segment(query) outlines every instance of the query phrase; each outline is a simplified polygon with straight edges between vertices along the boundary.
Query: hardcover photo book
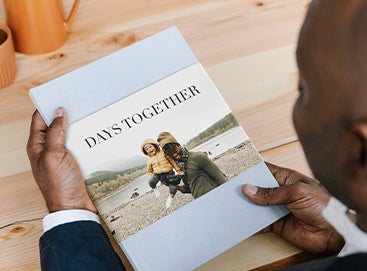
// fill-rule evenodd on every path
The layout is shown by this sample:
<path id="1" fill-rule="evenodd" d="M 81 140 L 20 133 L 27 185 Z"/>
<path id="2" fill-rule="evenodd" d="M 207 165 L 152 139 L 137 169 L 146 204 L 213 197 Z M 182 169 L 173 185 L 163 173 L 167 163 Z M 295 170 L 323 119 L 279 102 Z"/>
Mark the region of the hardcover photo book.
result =
<path id="1" fill-rule="evenodd" d="M 63 106 L 68 111 L 70 124 L 67 136 L 66 147 L 74 156 L 80 165 L 87 189 L 99 212 L 135 270 L 193 270 L 269 225 L 289 212 L 284 206 L 259 206 L 250 202 L 242 194 L 241 189 L 244 184 L 249 183 L 260 186 L 272 187 L 279 186 L 245 131 L 240 125 L 218 90 L 175 26 L 165 30 L 78 69 L 30 90 L 30 96 L 45 121 L 49 125 L 57 108 Z"/>

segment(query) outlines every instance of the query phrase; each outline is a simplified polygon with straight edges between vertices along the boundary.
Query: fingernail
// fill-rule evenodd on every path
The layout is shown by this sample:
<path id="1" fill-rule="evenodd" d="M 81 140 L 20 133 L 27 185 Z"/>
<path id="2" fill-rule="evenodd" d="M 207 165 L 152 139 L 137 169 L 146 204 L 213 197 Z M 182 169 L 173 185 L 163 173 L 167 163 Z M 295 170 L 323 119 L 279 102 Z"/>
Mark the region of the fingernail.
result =
<path id="1" fill-rule="evenodd" d="M 60 106 L 56 111 L 55 114 L 55 118 L 60 117 L 62 117 L 64 114 L 64 112 Z"/>
<path id="2" fill-rule="evenodd" d="M 258 187 L 255 186 L 250 184 L 246 184 L 245 188 L 247 192 L 248 192 L 253 195 L 255 195 L 257 192 L 258 191 Z"/>

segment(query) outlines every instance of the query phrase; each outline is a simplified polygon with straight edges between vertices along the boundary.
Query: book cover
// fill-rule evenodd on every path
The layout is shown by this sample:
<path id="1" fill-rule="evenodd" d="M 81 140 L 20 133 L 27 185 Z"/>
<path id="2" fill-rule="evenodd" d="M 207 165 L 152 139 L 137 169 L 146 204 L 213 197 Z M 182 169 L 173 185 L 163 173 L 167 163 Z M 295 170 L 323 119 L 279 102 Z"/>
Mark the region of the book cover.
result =
<path id="1" fill-rule="evenodd" d="M 230 109 L 199 62 L 193 56 L 191 62 L 157 77 L 139 89 L 128 90 L 122 86 L 115 88 L 123 74 L 115 73 L 116 78 L 104 75 L 107 71 L 94 62 L 93 69 L 100 77 L 105 89 L 113 88 L 119 99 L 99 106 L 98 111 L 87 105 L 85 113 L 71 124 L 68 132 L 66 146 L 73 154 L 79 163 L 89 192 L 105 222 L 136 270 L 193 270 L 209 260 L 257 232 L 287 213 L 283 206 L 264 207 L 253 204 L 242 195 L 241 188 L 244 183 L 273 187 L 278 185 L 244 130 L 237 122 Z M 77 92 L 80 85 L 89 79 L 82 76 L 87 67 L 81 73 L 79 69 L 64 77 L 58 78 L 58 95 L 51 97 L 61 104 L 66 94 L 61 94 L 63 87 L 71 87 Z M 155 45 L 149 44 L 145 49 L 164 43 L 166 39 L 181 44 L 178 48 L 188 48 L 176 27 L 154 36 Z M 32 99 L 39 105 L 37 95 L 48 96 L 47 91 L 53 83 L 32 89 Z M 119 66 L 112 66 L 108 62 L 120 57 L 118 53 L 106 60 L 107 66 L 118 71 Z M 165 149 L 169 143 L 179 144 L 181 150 L 171 149 Z M 99 90 L 99 95 L 110 95 L 105 91 Z M 144 64 L 144 59 L 135 61 Z M 164 150 L 172 156 L 164 155 Z"/>
<path id="2" fill-rule="evenodd" d="M 113 103 L 141 89 L 193 64 L 198 63 L 197 59 L 188 45 L 178 31 L 177 27 L 172 27 L 146 38 L 127 47 L 59 77 L 40 86 L 32 88 L 29 93 L 30 97 L 48 126 L 51 122 L 56 108 L 62 106 L 66 108 L 69 114 L 69 122 L 72 123 Z"/>

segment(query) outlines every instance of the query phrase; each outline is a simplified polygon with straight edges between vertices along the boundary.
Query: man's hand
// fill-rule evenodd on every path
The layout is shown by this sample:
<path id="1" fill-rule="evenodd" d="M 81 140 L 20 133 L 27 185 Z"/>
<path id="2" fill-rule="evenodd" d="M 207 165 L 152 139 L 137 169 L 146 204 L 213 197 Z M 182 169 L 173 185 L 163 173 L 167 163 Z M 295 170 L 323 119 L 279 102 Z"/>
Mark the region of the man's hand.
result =
<path id="1" fill-rule="evenodd" d="M 74 209 L 83 209 L 98 213 L 86 190 L 84 182 L 79 166 L 71 154 L 64 148 L 66 133 L 68 126 L 68 119 L 65 109 L 61 108 L 57 111 L 54 121 L 48 128 L 40 115 L 37 111 L 33 114 L 30 130 L 30 134 L 27 146 L 27 151 L 31 166 L 33 175 L 42 193 L 47 205 L 49 212 Z"/>
<path id="2" fill-rule="evenodd" d="M 255 187 L 251 185 L 243 185 L 243 191 L 244 195 L 257 204 L 266 205 L 276 205 L 283 204 L 290 210 L 290 214 L 272 224 L 271 230 L 286 240 L 304 250 L 316 253 L 335 253 L 339 251 L 344 244 L 344 240 L 323 217 L 322 212 L 331 197 L 325 188 L 319 182 L 293 170 L 283 168 L 267 163 L 267 165 L 278 182 L 281 187 L 275 188 L 265 188 Z"/>

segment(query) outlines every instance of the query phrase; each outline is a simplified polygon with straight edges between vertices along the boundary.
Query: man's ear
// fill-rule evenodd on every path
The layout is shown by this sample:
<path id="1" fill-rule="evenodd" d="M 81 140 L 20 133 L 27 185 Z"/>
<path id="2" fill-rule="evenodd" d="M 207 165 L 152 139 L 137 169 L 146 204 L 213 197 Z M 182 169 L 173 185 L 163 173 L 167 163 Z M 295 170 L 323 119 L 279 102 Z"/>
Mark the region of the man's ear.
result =
<path id="1" fill-rule="evenodd" d="M 357 146 L 359 154 L 358 157 L 359 166 L 366 167 L 367 167 L 367 120 L 365 121 L 360 121 L 356 123 L 353 125 L 354 131 L 356 138 L 357 141 L 358 139 Z"/>

